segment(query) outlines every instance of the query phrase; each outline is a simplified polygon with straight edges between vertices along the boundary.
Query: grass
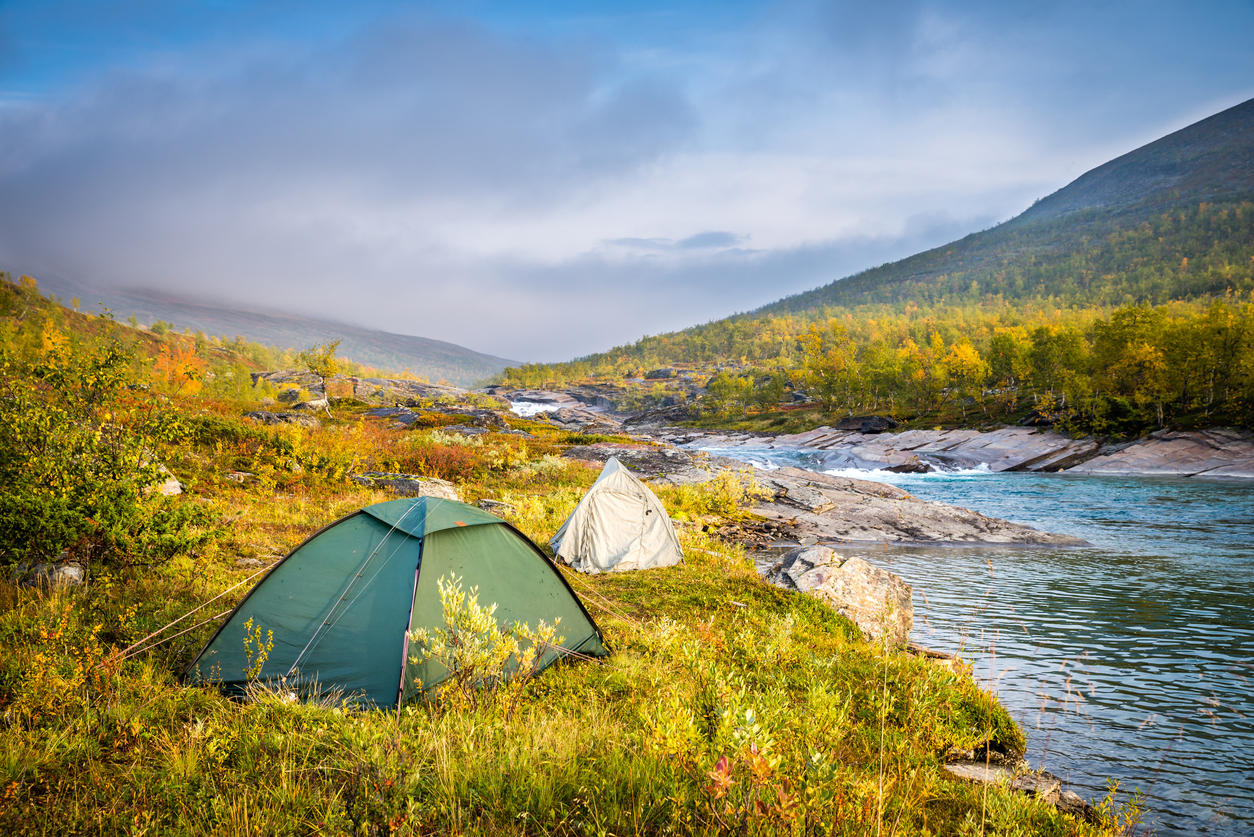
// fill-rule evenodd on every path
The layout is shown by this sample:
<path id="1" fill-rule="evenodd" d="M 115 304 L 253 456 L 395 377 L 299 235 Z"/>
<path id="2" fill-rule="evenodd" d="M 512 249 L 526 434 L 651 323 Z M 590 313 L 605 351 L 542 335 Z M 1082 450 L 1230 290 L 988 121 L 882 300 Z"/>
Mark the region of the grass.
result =
<path id="1" fill-rule="evenodd" d="M 536 422 L 521 423 L 538 438 L 491 434 L 465 445 L 432 427 L 405 431 L 344 404 L 323 428 L 261 428 L 238 418 L 239 404 L 187 400 L 180 403 L 196 429 L 181 447 L 161 453 L 187 488 L 186 501 L 210 504 L 224 525 L 210 545 L 162 566 L 95 573 L 89 587 L 46 593 L 0 582 L 0 834 L 523 834 L 1101 834 L 1116 828 L 1092 826 L 1000 788 L 984 790 L 946 779 L 941 765 L 950 750 L 1023 751 L 1024 735 L 994 698 L 968 675 L 865 640 L 853 625 L 817 600 L 762 583 L 742 547 L 701 531 L 700 520 L 736 514 L 737 489 L 729 483 L 658 491 L 679 525 L 687 560 L 679 567 L 599 576 L 567 574 L 615 652 L 603 662 L 565 661 L 532 681 L 512 719 L 493 701 L 472 710 L 432 701 L 393 711 L 354 711 L 334 692 L 307 703 L 290 701 L 282 689 L 255 688 L 248 701 L 230 701 L 213 690 L 179 686 L 177 676 L 216 626 L 211 622 L 124 660 L 119 651 L 254 573 L 236 560 L 281 555 L 328 521 L 391 495 L 354 485 L 344 475 L 365 470 L 402 471 L 454 479 L 467 500 L 489 497 L 509 503 L 511 521 L 540 544 L 548 540 L 598 473 L 555 455 L 576 439 Z M 246 584 L 202 612 L 206 616 L 239 600 Z"/>

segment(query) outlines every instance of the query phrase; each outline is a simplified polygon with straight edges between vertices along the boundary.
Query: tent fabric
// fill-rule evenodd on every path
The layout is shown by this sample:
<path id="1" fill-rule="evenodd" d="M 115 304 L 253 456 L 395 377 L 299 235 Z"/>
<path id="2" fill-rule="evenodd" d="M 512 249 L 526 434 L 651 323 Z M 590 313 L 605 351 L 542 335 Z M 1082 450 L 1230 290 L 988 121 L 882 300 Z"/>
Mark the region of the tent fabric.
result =
<path id="1" fill-rule="evenodd" d="M 184 682 L 218 684 L 226 693 L 241 694 L 248 683 L 244 640 L 249 631 L 273 632 L 273 645 L 258 680 L 281 681 L 287 690 L 339 689 L 351 700 L 380 707 L 393 706 L 438 686 L 449 676 L 445 670 L 411 662 L 406 631 L 444 626 L 437 581 L 452 572 L 461 577 L 463 590 L 478 586 L 481 606 L 496 602 L 498 622 L 552 623 L 560 617 L 561 648 L 593 657 L 608 654 L 599 630 L 554 564 L 527 538 L 503 520 L 474 507 L 441 498 L 404 498 L 367 507 L 321 529 L 284 558 L 253 588 L 205 646 L 183 676 Z M 543 661 L 548 666 L 562 655 L 552 650 Z"/>
<path id="2" fill-rule="evenodd" d="M 599 477 L 550 542 L 556 554 L 576 570 L 591 574 L 669 566 L 682 562 L 682 550 L 672 524 L 662 504 L 652 492 L 615 458 L 611 456 Z"/>

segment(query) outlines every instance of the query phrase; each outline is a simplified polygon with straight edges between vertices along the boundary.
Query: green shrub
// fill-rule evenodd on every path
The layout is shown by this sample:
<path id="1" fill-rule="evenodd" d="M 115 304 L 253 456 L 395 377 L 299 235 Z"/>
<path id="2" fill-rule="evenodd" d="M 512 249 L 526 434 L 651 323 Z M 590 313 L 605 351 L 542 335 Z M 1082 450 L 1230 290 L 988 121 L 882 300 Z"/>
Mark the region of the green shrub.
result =
<path id="1" fill-rule="evenodd" d="M 7 340 L 0 344 L 0 477 L 6 488 L 0 496 L 0 550 L 8 560 L 51 560 L 66 550 L 81 563 L 104 559 L 117 563 L 160 563 L 206 539 L 206 533 L 192 534 L 194 525 L 209 520 L 205 508 L 160 495 L 155 489 L 168 475 L 155 460 L 156 449 L 185 435 L 185 423 L 157 408 L 161 404 L 148 393 L 129 391 L 126 386 L 133 357 L 132 348 L 120 341 L 107 321 L 104 338 L 91 342 L 68 336 L 46 320 L 39 343 L 22 350 L 20 341 Z"/>

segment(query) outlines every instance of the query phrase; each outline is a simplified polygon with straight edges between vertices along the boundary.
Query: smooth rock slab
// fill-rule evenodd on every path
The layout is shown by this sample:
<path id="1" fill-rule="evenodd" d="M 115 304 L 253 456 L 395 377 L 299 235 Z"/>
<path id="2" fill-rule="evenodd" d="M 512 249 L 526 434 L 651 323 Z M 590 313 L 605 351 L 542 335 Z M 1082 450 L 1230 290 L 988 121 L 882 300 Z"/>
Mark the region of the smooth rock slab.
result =
<path id="1" fill-rule="evenodd" d="M 1143 439 L 1114 453 L 1097 457 L 1070 469 L 1067 473 L 1103 475 L 1208 476 L 1247 477 L 1254 469 L 1254 435 L 1246 431 L 1227 428 L 1215 428 L 1209 430 L 1184 432 L 1158 431 Z"/>
<path id="2" fill-rule="evenodd" d="M 759 484 L 773 492 L 773 498 L 748 510 L 756 516 L 786 525 L 797 539 L 811 538 L 820 543 L 853 542 L 917 542 L 1023 544 L 1062 546 L 1090 546 L 1087 542 L 1070 536 L 1045 533 L 1029 527 L 941 503 L 921 500 L 896 487 L 876 482 L 840 477 L 792 468 L 778 468 L 758 477 Z M 791 499 L 800 487 L 808 488 L 825 497 L 832 506 L 819 512 L 813 511 L 813 500 L 802 504 Z"/>

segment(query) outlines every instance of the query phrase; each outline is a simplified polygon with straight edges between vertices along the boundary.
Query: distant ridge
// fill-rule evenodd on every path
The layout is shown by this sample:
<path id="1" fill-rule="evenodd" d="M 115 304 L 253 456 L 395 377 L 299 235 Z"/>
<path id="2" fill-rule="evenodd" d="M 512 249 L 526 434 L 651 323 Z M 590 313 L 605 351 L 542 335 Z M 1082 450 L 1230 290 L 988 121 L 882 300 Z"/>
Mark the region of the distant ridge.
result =
<path id="1" fill-rule="evenodd" d="M 1072 254 L 1093 254 L 1103 237 L 1181 206 L 1196 212 L 1201 202 L 1254 200 L 1254 103 L 1252 99 L 1175 132 L 1095 168 L 1012 219 L 984 232 L 974 233 L 959 240 L 774 302 L 748 313 L 750 317 L 868 303 L 903 301 L 953 283 L 957 277 L 1002 289 L 1001 283 L 988 281 L 993 276 L 1036 269 L 1047 261 L 1059 266 Z M 1168 293 L 1170 298 L 1216 292 L 1222 289 L 1193 285 Z M 1053 292 L 1037 285 L 1027 289 L 1027 294 Z M 1093 294 L 1100 294 L 1100 286 L 1092 287 Z"/>
<path id="2" fill-rule="evenodd" d="M 457 344 L 416 336 L 396 334 L 277 311 L 238 307 L 148 290 L 116 290 L 89 286 L 62 279 L 37 276 L 41 287 L 63 297 L 78 296 L 84 310 L 91 310 L 100 301 L 120 320 L 133 315 L 146 326 L 159 319 L 171 323 L 179 330 L 186 329 L 230 337 L 241 335 L 250 340 L 281 348 L 305 349 L 326 340 L 342 340 L 337 354 L 363 364 L 397 372 L 407 369 L 436 383 L 442 379 L 457 386 L 468 387 L 520 362 L 477 352 Z"/>

